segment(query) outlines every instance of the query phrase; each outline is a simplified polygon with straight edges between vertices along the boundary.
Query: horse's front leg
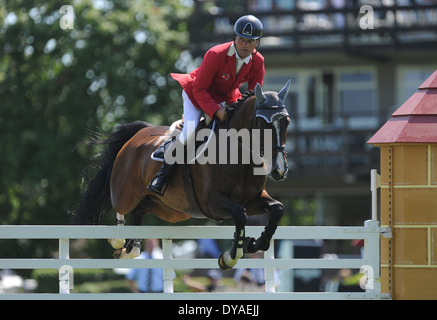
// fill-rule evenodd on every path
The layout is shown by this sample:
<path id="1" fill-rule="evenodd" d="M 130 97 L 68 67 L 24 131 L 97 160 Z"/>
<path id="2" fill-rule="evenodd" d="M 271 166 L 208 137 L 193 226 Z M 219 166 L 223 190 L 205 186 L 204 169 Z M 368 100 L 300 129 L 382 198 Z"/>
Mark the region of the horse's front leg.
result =
<path id="1" fill-rule="evenodd" d="M 223 252 L 219 258 L 218 262 L 219 266 L 222 270 L 228 270 L 235 266 L 238 260 L 244 256 L 244 251 L 245 231 L 245 227 L 247 222 L 247 218 L 246 213 L 244 208 L 237 205 L 235 205 L 232 212 L 232 216 L 235 223 L 235 231 L 232 246 L 230 250 Z"/>
<path id="2" fill-rule="evenodd" d="M 237 204 L 226 196 L 218 192 L 214 192 L 209 195 L 208 207 L 211 217 L 218 219 L 225 219 L 231 217 L 233 218 L 235 225 L 235 231 L 232 246 L 229 251 L 226 251 L 222 253 L 218 260 L 219 267 L 223 270 L 228 270 L 235 266 L 238 260 L 244 256 L 244 251 L 243 249 L 245 237 L 245 228 L 247 221 L 247 217 L 245 208 Z"/>
<path id="3" fill-rule="evenodd" d="M 254 253 L 260 250 L 265 251 L 269 250 L 270 242 L 275 232 L 279 222 L 282 216 L 284 211 L 284 207 L 282 203 L 270 197 L 264 190 L 261 197 L 252 202 L 248 207 L 248 213 L 250 211 L 249 215 L 262 214 L 268 212 L 269 214 L 269 219 L 267 224 L 264 230 L 261 235 L 258 239 L 250 238 L 246 239 L 244 247 L 245 253 Z"/>

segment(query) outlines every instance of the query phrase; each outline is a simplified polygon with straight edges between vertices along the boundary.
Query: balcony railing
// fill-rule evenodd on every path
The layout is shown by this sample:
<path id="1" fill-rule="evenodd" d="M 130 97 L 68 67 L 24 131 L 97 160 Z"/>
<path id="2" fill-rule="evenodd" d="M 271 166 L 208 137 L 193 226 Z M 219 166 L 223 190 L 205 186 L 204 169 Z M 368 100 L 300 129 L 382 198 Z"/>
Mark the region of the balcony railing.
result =
<path id="1" fill-rule="evenodd" d="M 226 1 L 195 1 L 195 11 L 191 19 L 192 27 L 191 37 L 193 46 L 192 51 L 200 55 L 213 45 L 233 39 L 233 24 L 243 14 L 251 13 L 257 16 L 263 23 L 265 31 L 261 43 L 263 52 L 297 52 L 301 51 L 339 49 L 344 50 L 358 50 L 362 48 L 437 48 L 437 3 L 424 5 L 417 4 L 406 6 L 380 6 L 360 5 L 351 7 L 335 8 L 331 7 L 311 9 L 299 7 L 283 10 L 278 8 L 263 10 L 252 5 L 247 1 L 231 10 L 227 8 L 220 8 L 219 4 Z M 209 4 L 209 9 L 204 8 Z"/>
<path id="2" fill-rule="evenodd" d="M 350 174 L 358 176 L 367 176 L 370 169 L 379 166 L 379 154 L 377 149 L 367 145 L 367 142 L 374 133 L 374 130 L 349 130 L 346 125 L 343 129 L 324 131 L 297 131 L 289 132 L 287 139 L 287 147 L 290 169 L 289 176 L 344 176 Z"/>

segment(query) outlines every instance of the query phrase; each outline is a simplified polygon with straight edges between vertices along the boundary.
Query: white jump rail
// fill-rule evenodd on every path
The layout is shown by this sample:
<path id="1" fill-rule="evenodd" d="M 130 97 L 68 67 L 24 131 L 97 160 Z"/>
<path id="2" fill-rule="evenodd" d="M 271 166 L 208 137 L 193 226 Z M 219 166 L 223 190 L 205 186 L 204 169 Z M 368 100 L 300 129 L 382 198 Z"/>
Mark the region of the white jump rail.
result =
<path id="1" fill-rule="evenodd" d="M 226 292 L 222 293 L 173 293 L 173 273 L 175 269 L 211 269 L 218 268 L 217 259 L 181 259 L 172 257 L 172 241 L 183 239 L 232 239 L 235 228 L 230 226 L 106 226 L 10 225 L 0 225 L 0 240 L 5 239 L 59 239 L 59 257 L 55 259 L 0 259 L 0 269 L 60 269 L 60 293 L 34 293 L 0 294 L 0 299 L 65 300 L 101 299 L 134 300 L 140 299 L 155 300 L 186 300 L 190 299 L 201 300 L 240 300 L 327 299 L 331 300 L 342 299 L 384 299 L 389 297 L 381 293 L 380 278 L 380 235 L 388 232 L 387 228 L 380 227 L 378 220 L 366 220 L 363 227 L 327 227 L 323 226 L 297 227 L 278 227 L 269 250 L 265 254 L 264 259 L 241 259 L 234 268 L 264 268 L 266 281 L 265 292 L 251 293 Z M 101 269 L 126 268 L 163 268 L 164 293 L 104 293 L 100 294 L 70 293 L 69 285 L 75 270 L 84 268 Z M 366 292 L 331 293 L 325 292 L 275 292 L 274 281 L 274 272 L 275 268 L 280 269 L 294 268 L 303 269 L 335 269 L 348 268 L 365 270 L 367 277 Z M 110 238 L 134 238 L 143 239 L 154 238 L 163 240 L 163 259 L 135 259 L 131 260 L 101 259 L 70 259 L 69 250 L 69 239 L 107 239 Z M 290 259 L 274 257 L 274 240 L 282 239 L 364 239 L 364 259 Z M 246 227 L 246 235 L 257 237 L 263 232 L 263 227 Z"/>

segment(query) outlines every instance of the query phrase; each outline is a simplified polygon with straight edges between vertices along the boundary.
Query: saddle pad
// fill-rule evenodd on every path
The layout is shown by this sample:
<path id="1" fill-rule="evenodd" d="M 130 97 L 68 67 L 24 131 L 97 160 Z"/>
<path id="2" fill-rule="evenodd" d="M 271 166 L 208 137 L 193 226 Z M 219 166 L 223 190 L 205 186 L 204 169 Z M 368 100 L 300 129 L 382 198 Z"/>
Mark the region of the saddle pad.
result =
<path id="1" fill-rule="evenodd" d="M 182 131 L 183 125 L 182 119 L 181 119 L 174 122 L 173 123 L 165 134 L 166 135 L 170 135 L 170 137 L 163 142 L 151 155 L 151 159 L 159 162 L 163 162 L 164 161 L 164 157 L 165 147 L 171 142 L 173 137 L 174 137 L 173 132 L 178 131 Z"/>
<path id="2" fill-rule="evenodd" d="M 165 149 L 172 141 L 176 135 L 172 134 L 175 130 L 179 130 L 181 120 L 174 122 L 166 134 L 167 135 L 172 135 L 162 143 L 151 155 L 151 159 L 156 161 L 163 162 L 164 158 Z M 203 144 L 203 148 L 200 152 L 196 152 L 197 155 L 188 162 L 191 164 L 205 152 L 209 143 L 211 135 L 214 134 L 216 124 L 215 120 L 210 122 L 208 126 L 205 125 L 205 121 L 206 120 L 202 119 L 197 127 L 196 132 L 200 129 L 207 127 L 211 129 L 211 133 L 208 137 L 206 143 L 203 141 L 199 141 L 198 144 Z M 197 145 L 196 148 L 197 150 Z"/>

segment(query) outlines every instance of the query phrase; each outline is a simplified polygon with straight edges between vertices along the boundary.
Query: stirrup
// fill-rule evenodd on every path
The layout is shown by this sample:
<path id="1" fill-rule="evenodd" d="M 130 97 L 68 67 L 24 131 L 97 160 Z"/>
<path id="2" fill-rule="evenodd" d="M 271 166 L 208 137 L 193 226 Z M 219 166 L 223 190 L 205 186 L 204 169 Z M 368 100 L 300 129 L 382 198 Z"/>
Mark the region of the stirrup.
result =
<path id="1" fill-rule="evenodd" d="M 163 196 L 166 190 L 168 185 L 167 181 L 167 177 L 156 175 L 151 181 L 148 187 L 148 189 L 157 194 Z M 163 184 L 159 189 L 155 182 L 155 185 L 154 182 L 158 179 L 164 179 Z"/>

